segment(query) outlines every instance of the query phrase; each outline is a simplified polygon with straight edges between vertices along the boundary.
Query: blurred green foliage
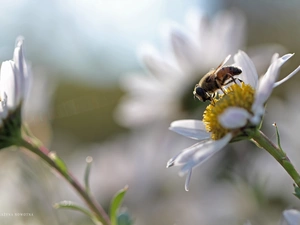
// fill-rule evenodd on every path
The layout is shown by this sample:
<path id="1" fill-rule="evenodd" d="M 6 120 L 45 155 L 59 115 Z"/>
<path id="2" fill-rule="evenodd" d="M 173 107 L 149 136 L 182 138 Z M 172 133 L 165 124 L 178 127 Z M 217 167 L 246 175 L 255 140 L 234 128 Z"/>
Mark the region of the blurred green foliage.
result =
<path id="1" fill-rule="evenodd" d="M 54 95 L 54 111 L 52 119 L 53 127 L 54 130 L 60 130 L 74 136 L 76 141 L 83 142 L 93 142 L 102 141 L 116 134 L 126 130 L 115 123 L 113 112 L 123 92 L 119 88 L 113 87 L 105 88 L 93 87 L 80 83 L 63 82 L 59 84 L 58 88 Z"/>

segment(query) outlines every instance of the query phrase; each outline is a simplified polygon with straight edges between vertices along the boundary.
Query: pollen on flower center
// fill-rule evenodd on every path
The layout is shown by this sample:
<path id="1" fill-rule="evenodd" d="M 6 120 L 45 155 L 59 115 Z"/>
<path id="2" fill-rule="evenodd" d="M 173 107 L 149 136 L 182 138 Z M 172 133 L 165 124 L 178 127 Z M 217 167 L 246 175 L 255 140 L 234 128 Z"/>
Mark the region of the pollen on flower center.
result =
<path id="1" fill-rule="evenodd" d="M 217 140 L 225 136 L 231 130 L 223 128 L 218 119 L 218 118 L 224 111 L 226 109 L 233 106 L 242 108 L 246 109 L 251 114 L 251 107 L 254 101 L 254 95 L 255 91 L 251 86 L 243 83 L 241 85 L 235 84 L 232 85 L 225 90 L 226 94 L 220 96 L 219 99 L 214 99 L 215 103 L 208 105 L 203 115 L 203 121 L 206 127 L 206 130 L 211 133 L 211 137 L 213 140 Z"/>

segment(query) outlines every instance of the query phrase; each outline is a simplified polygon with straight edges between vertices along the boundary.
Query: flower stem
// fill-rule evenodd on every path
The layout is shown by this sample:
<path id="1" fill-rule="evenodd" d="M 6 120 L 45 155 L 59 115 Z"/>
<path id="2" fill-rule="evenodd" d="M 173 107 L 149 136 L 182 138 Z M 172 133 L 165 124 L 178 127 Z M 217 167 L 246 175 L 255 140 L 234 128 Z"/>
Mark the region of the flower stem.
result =
<path id="1" fill-rule="evenodd" d="M 50 154 L 51 154 L 49 150 L 45 147 L 44 146 L 40 146 L 34 143 L 33 139 L 29 138 L 20 139 L 18 142 L 18 145 L 23 147 L 36 154 L 37 155 L 47 163 L 50 167 L 55 169 L 60 175 L 64 177 L 69 184 L 75 189 L 82 198 L 86 204 L 93 213 L 97 219 L 98 220 L 104 225 L 110 225 L 110 221 L 109 217 L 102 207 L 87 193 L 83 187 L 77 180 L 68 170 L 64 170 L 51 159 Z"/>
<path id="2" fill-rule="evenodd" d="M 291 177 L 294 181 L 297 186 L 300 187 L 300 176 L 298 172 L 296 170 L 284 151 L 278 147 L 273 144 L 265 134 L 260 131 L 255 131 L 251 136 L 253 141 L 260 147 L 264 149 L 270 153 L 282 166 Z"/>

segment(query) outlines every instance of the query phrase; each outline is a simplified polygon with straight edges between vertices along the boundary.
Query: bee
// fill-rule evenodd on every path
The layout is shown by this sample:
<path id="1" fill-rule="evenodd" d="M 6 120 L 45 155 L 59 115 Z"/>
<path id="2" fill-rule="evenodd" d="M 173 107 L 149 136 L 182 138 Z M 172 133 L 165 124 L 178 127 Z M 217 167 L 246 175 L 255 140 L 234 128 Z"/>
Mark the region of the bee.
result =
<path id="1" fill-rule="evenodd" d="M 232 82 L 236 83 L 236 78 L 240 81 L 243 81 L 239 79 L 234 77 L 242 73 L 242 72 L 241 68 L 233 66 L 224 66 L 224 64 L 228 61 L 231 56 L 232 55 L 228 55 L 222 63 L 215 69 L 213 69 L 203 76 L 199 83 L 195 85 L 194 92 L 193 90 L 194 97 L 198 98 L 199 100 L 204 102 L 208 100 L 214 102 L 213 98 L 215 97 L 217 91 L 220 90 L 225 94 L 226 94 L 223 88 L 225 86 L 231 83 Z"/>

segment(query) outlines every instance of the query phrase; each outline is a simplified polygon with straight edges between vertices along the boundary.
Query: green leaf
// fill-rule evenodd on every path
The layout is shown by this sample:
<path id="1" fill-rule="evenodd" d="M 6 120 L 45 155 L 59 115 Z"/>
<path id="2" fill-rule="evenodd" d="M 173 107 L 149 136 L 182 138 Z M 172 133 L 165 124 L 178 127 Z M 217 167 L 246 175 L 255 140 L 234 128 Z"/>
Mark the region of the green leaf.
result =
<path id="1" fill-rule="evenodd" d="M 110 213 L 111 225 L 118 225 L 117 220 L 118 222 L 118 211 L 125 195 L 128 189 L 128 186 L 125 186 L 124 188 L 117 192 L 115 196 L 113 198 L 110 207 Z"/>
<path id="2" fill-rule="evenodd" d="M 279 149 L 283 152 L 283 150 L 281 146 L 280 136 L 278 128 L 276 123 L 271 124 L 275 127 L 276 131 L 277 141 Z"/>
<path id="3" fill-rule="evenodd" d="M 90 172 L 93 159 L 92 157 L 88 156 L 86 159 L 86 163 L 87 163 L 84 176 L 85 189 L 88 194 L 90 194 L 89 180 L 89 176 Z"/>
<path id="4" fill-rule="evenodd" d="M 91 212 L 84 208 L 71 201 L 64 201 L 57 203 L 53 205 L 54 208 L 59 209 L 68 209 L 82 212 L 83 213 L 89 217 L 95 223 L 93 224 L 99 225 L 101 224 Z"/>
<path id="5" fill-rule="evenodd" d="M 300 198 L 300 188 L 296 185 L 294 183 L 294 188 L 295 192 L 293 193 L 299 200 Z"/>
<path id="6" fill-rule="evenodd" d="M 65 173 L 67 173 L 67 167 L 63 160 L 59 158 L 55 152 L 51 152 L 50 151 L 49 156 L 61 170 Z"/>
<path id="7" fill-rule="evenodd" d="M 121 212 L 123 213 L 119 213 L 117 220 L 117 224 L 120 225 L 130 225 L 132 224 L 132 220 L 130 215 L 126 212 Z"/>

